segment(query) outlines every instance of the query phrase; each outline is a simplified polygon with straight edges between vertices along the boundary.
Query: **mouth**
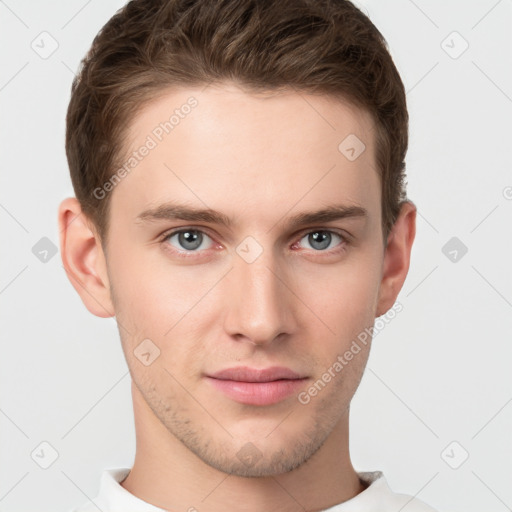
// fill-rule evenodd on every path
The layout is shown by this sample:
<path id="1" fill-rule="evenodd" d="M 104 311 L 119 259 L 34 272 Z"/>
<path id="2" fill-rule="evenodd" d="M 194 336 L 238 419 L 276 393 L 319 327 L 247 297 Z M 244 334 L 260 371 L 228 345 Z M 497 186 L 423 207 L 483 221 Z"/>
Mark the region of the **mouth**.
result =
<path id="1" fill-rule="evenodd" d="M 216 389 L 231 399 L 239 403 L 250 405 L 270 405 L 280 402 L 294 394 L 296 394 L 308 379 L 308 377 L 297 373 L 288 368 L 282 367 L 272 367 L 260 369 L 245 367 L 236 367 L 223 370 L 206 376 L 207 381 Z"/>

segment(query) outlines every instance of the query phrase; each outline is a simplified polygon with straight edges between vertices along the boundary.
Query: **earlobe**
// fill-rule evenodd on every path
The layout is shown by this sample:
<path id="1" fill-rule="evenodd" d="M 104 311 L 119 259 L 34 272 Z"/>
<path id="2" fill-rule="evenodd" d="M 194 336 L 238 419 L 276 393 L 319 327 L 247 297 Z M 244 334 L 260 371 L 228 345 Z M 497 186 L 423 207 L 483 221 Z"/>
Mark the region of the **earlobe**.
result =
<path id="1" fill-rule="evenodd" d="M 376 314 L 376 317 L 383 315 L 393 306 L 406 278 L 409 268 L 411 251 L 415 236 L 416 228 L 416 206 L 410 201 L 406 201 L 402 205 L 399 215 L 388 237 L 388 242 L 384 252 L 383 271 L 379 292 L 379 296 Z"/>
<path id="2" fill-rule="evenodd" d="M 60 205 L 58 213 L 58 220 L 60 235 L 60 248 L 63 266 L 71 283 L 81 298 L 87 309 L 96 316 L 107 318 L 115 315 L 111 297 L 105 257 L 98 235 L 94 231 L 92 224 L 82 211 L 80 204 L 75 197 L 65 199 Z"/>

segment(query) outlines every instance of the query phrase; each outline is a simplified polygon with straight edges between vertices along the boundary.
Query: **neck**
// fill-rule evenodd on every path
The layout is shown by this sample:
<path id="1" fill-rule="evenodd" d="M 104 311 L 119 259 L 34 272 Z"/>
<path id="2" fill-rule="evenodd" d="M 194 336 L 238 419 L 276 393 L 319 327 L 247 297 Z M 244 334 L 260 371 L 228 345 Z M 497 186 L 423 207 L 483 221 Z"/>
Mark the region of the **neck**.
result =
<path id="1" fill-rule="evenodd" d="M 245 512 L 261 512 L 271 510 L 290 512 L 323 510 L 350 499 L 364 490 L 364 486 L 351 464 L 348 446 L 348 410 L 320 448 L 310 459 L 293 471 L 266 477 L 245 478 L 224 473 L 208 465 L 184 446 L 179 440 L 174 437 L 154 415 L 144 400 L 136 386 L 132 384 L 136 434 L 136 454 L 133 467 L 122 485 L 128 492 L 153 505 L 171 511 L 177 510 L 218 512 L 225 511 L 228 505 L 237 503 L 237 510 Z"/>

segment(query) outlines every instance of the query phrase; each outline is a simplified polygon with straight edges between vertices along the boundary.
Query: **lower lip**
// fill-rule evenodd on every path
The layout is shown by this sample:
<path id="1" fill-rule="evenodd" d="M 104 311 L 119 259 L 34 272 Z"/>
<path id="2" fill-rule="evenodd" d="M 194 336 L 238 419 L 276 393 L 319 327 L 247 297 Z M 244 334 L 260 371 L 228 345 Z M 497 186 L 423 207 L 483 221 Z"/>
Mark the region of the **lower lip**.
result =
<path id="1" fill-rule="evenodd" d="M 254 405 L 269 405 L 277 403 L 292 395 L 297 393 L 308 378 L 288 380 L 279 380 L 267 382 L 245 382 L 228 380 L 224 380 L 207 377 L 211 384 L 230 398 L 235 401 L 243 404 Z"/>

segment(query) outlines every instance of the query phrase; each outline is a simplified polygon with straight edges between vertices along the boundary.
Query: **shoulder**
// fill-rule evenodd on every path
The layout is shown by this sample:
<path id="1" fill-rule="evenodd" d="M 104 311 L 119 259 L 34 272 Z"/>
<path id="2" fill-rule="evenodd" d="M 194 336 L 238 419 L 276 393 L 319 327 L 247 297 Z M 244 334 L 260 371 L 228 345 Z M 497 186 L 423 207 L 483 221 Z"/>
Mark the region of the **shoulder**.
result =
<path id="1" fill-rule="evenodd" d="M 113 469 L 104 469 L 101 475 L 99 491 L 95 498 L 80 506 L 69 511 L 70 512 L 98 512 L 99 509 L 105 512 L 110 511 L 113 504 L 117 504 L 120 500 L 124 501 L 127 496 L 131 496 L 120 484 L 126 477 L 131 470 L 128 468 L 117 468 Z"/>
<path id="2" fill-rule="evenodd" d="M 332 508 L 327 512 L 395 512 L 402 509 L 407 506 L 407 512 L 437 512 L 437 511 L 419 499 L 412 496 L 393 492 L 381 471 L 374 471 L 372 472 L 362 472 L 358 473 L 360 480 L 368 486 L 365 490 L 350 500 Z"/>

